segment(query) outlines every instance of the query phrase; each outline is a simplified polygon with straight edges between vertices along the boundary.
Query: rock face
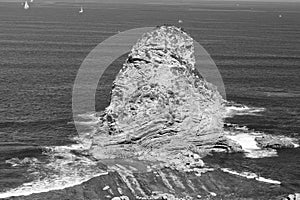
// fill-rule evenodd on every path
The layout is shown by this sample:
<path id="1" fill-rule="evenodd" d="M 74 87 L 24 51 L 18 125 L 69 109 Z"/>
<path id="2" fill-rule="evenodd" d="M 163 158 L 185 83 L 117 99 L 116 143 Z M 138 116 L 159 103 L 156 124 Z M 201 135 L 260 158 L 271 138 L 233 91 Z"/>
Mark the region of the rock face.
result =
<path id="1" fill-rule="evenodd" d="M 287 198 L 283 198 L 282 200 L 299 200 L 300 198 L 300 193 L 297 193 L 293 194 L 289 194 Z"/>
<path id="2" fill-rule="evenodd" d="M 257 137 L 255 139 L 258 145 L 259 146 L 263 148 L 271 148 L 275 149 L 288 148 L 294 148 L 298 146 L 291 138 L 283 137 L 278 136 L 264 135 L 265 136 Z"/>
<path id="3" fill-rule="evenodd" d="M 143 36 L 133 47 L 122 69 L 115 79 L 111 95 L 111 101 L 104 113 L 99 124 L 99 130 L 93 138 L 92 154 L 98 159 L 123 158 L 133 158 L 161 161 L 168 159 L 181 159 L 185 151 L 192 151 L 201 154 L 214 147 L 217 142 L 223 140 L 222 135 L 223 122 L 222 118 L 224 110 L 222 103 L 222 98 L 213 85 L 206 82 L 195 69 L 195 61 L 193 43 L 193 39 L 180 29 L 175 27 L 161 26 Z"/>

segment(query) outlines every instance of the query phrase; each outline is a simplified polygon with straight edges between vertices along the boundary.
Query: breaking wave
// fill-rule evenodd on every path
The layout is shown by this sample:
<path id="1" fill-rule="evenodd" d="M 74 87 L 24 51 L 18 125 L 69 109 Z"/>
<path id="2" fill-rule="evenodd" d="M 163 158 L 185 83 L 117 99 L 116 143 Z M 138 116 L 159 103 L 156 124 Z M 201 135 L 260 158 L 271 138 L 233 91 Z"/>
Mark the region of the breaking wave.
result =
<path id="1" fill-rule="evenodd" d="M 240 126 L 236 124 L 225 123 L 225 127 L 228 129 L 224 131 L 227 137 L 241 145 L 245 153 L 245 156 L 251 158 L 257 158 L 277 156 L 277 154 L 276 150 L 272 149 L 263 149 L 258 146 L 256 141 L 255 140 L 256 137 L 264 135 L 261 133 L 250 130 L 245 126 Z M 267 109 L 260 107 L 252 107 L 232 102 L 227 102 L 226 105 L 226 117 L 229 118 L 239 115 L 262 115 L 260 114 L 266 110 Z"/>
<path id="2" fill-rule="evenodd" d="M 238 172 L 231 169 L 226 168 L 222 168 L 221 170 L 226 173 L 227 173 L 239 176 L 244 177 L 248 179 L 252 179 L 262 182 L 273 184 L 281 184 L 281 182 L 276 180 L 271 180 L 273 179 L 266 178 L 259 176 L 256 174 L 252 172 Z"/>
<path id="3" fill-rule="evenodd" d="M 236 124 L 225 123 L 225 130 L 224 130 L 226 137 L 236 142 L 241 145 L 244 151 L 244 155 L 249 158 L 255 158 L 272 157 L 277 156 L 277 152 L 275 149 L 267 148 L 261 148 L 257 143 L 255 139 L 258 137 L 262 137 L 266 135 L 265 133 L 253 130 L 249 130 L 247 126 L 240 126 Z M 261 107 L 252 107 L 232 102 L 228 102 L 226 105 L 226 118 L 230 118 L 239 115 L 253 115 L 257 116 L 262 114 L 266 109 Z M 295 148 L 300 147 L 296 142 L 292 142 Z M 295 139 L 284 136 L 285 139 L 292 141 Z M 283 136 L 278 136 L 278 138 L 283 138 Z"/>
<path id="4" fill-rule="evenodd" d="M 84 154 L 84 150 L 88 148 L 90 144 L 87 138 L 85 138 L 89 135 L 88 131 L 83 138 L 73 138 L 79 144 L 75 144 L 68 146 L 60 146 L 44 147 L 43 154 L 49 158 L 45 161 L 42 161 L 36 158 L 31 158 L 27 157 L 23 159 L 13 158 L 5 161 L 5 162 L 15 168 L 22 167 L 27 167 L 28 169 L 29 176 L 33 181 L 25 183 L 19 187 L 0 193 L 0 198 L 6 198 L 16 196 L 25 196 L 37 193 L 47 192 L 55 190 L 58 190 L 78 185 L 94 177 L 108 174 L 104 167 L 88 156 Z M 96 118 L 89 114 L 80 116 L 84 119 L 82 122 L 85 126 L 92 124 Z M 93 127 L 88 127 L 92 130 Z M 88 121 L 85 119 L 91 119 Z"/>
<path id="5" fill-rule="evenodd" d="M 226 117 L 232 117 L 236 115 L 250 115 L 257 116 L 262 115 L 260 114 L 266 110 L 267 109 L 260 107 L 252 107 L 241 104 L 236 103 L 232 102 L 226 102 Z"/>

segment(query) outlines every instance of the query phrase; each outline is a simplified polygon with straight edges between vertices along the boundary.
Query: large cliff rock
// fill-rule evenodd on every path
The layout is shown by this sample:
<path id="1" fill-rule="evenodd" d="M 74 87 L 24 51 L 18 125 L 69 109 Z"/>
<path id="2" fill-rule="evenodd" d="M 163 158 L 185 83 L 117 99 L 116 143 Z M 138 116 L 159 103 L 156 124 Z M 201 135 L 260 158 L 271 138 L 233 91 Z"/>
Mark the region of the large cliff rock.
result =
<path id="1" fill-rule="evenodd" d="M 123 67 L 115 79 L 111 95 L 111 101 L 100 121 L 98 133 L 93 138 L 93 146 L 92 153 L 97 159 L 116 158 L 135 158 L 149 160 L 164 161 L 168 159 L 182 159 L 192 151 L 201 155 L 206 153 L 210 149 L 225 140 L 222 136 L 222 129 L 223 125 L 222 118 L 224 110 L 222 103 L 222 98 L 214 86 L 203 79 L 195 68 L 195 61 L 193 43 L 193 39 L 180 29 L 175 27 L 161 26 L 143 36 L 133 47 Z"/>

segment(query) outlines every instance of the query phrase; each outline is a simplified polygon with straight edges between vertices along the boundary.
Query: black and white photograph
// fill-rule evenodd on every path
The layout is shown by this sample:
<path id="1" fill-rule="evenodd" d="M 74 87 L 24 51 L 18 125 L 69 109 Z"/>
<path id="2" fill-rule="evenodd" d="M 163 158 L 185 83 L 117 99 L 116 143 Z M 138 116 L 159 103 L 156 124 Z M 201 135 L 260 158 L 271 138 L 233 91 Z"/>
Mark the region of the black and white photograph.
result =
<path id="1" fill-rule="evenodd" d="M 300 0 L 0 0 L 0 200 L 300 200 Z"/>

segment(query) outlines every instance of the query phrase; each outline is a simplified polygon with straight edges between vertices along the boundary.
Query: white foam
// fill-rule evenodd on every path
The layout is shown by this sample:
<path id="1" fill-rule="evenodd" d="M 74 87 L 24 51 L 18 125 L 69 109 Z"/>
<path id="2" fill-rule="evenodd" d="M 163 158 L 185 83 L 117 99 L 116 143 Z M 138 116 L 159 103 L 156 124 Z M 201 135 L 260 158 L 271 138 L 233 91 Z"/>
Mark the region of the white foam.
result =
<path id="1" fill-rule="evenodd" d="M 257 133 L 253 132 L 255 133 L 238 133 L 233 135 L 232 133 L 230 134 L 228 134 L 225 136 L 241 145 L 245 153 L 245 156 L 251 158 L 255 158 L 272 157 L 277 156 L 277 151 L 274 149 L 263 149 L 258 146 L 256 141 L 255 140 L 256 137 L 261 136 L 261 133 Z"/>
<path id="2" fill-rule="evenodd" d="M 25 196 L 30 195 L 36 193 L 47 192 L 55 190 L 59 190 L 81 184 L 89 179 L 103 175 L 107 175 L 109 172 L 104 171 L 97 166 L 97 162 L 93 161 L 86 157 L 82 156 L 77 156 L 71 153 L 72 150 L 83 150 L 87 147 L 83 144 L 73 144 L 75 145 L 65 146 L 47 147 L 48 152 L 44 153 L 49 155 L 49 161 L 45 162 L 42 162 L 35 158 L 25 158 L 22 160 L 16 159 L 18 158 L 8 160 L 7 163 L 11 163 L 13 167 L 23 167 L 25 164 L 33 173 L 28 175 L 33 177 L 34 181 L 24 184 L 18 187 L 7 191 L 0 194 L 0 198 L 6 198 L 14 196 Z M 47 176 L 44 178 L 45 174 Z"/>
<path id="3" fill-rule="evenodd" d="M 257 145 L 256 140 L 255 142 L 255 137 L 256 136 L 245 133 L 241 133 L 239 134 L 226 136 L 229 138 L 235 141 L 241 145 L 244 151 L 249 152 L 253 151 L 254 150 L 260 150 L 260 149 Z"/>
<path id="4" fill-rule="evenodd" d="M 229 102 L 228 101 L 226 107 L 225 105 L 226 112 L 225 117 L 231 117 L 237 115 L 260 115 L 258 114 L 265 111 L 265 108 L 257 107 L 249 107 L 245 105 Z"/>
<path id="5" fill-rule="evenodd" d="M 26 165 L 32 173 L 28 174 L 35 180 L 33 181 L 22 185 L 16 188 L 0 193 L 0 198 L 6 198 L 14 196 L 27 196 L 32 194 L 64 189 L 70 187 L 81 184 L 89 179 L 103 175 L 107 175 L 109 172 L 104 171 L 98 167 L 98 163 L 84 156 L 78 156 L 72 153 L 74 150 L 83 151 L 89 149 L 92 141 L 88 137 L 97 131 L 93 125 L 97 124 L 99 119 L 96 115 L 96 113 L 86 113 L 77 117 L 87 120 L 83 122 L 77 122 L 83 125 L 87 125 L 91 127 L 90 131 L 86 133 L 82 133 L 73 139 L 79 143 L 67 146 L 57 146 L 43 147 L 46 151 L 45 153 L 48 157 L 48 161 L 42 162 L 35 158 L 25 158 L 22 160 L 15 158 L 5 161 L 13 166 L 11 167 L 22 167 Z"/>
<path id="6" fill-rule="evenodd" d="M 248 131 L 249 129 L 245 126 L 241 127 L 237 126 L 236 128 L 235 126 L 235 129 L 244 131 Z"/>
<path id="7" fill-rule="evenodd" d="M 99 118 L 98 116 L 97 118 L 97 113 L 86 113 L 84 114 L 79 114 L 78 117 L 85 119 L 98 120 Z"/>
<path id="8" fill-rule="evenodd" d="M 59 177 L 55 180 L 51 179 L 45 179 L 41 181 L 37 181 L 29 183 L 26 183 L 19 187 L 0 194 L 0 198 L 5 198 L 19 196 L 26 196 L 37 193 L 47 192 L 55 190 L 59 190 L 75 186 L 83 183 L 84 182 L 89 180 L 89 179 L 103 175 L 107 175 L 109 173 L 107 172 L 101 172 L 103 173 L 92 174 L 85 177 L 76 176 L 72 177 Z"/>
<path id="9" fill-rule="evenodd" d="M 75 121 L 74 120 L 75 124 L 80 125 L 84 125 L 88 126 L 91 125 L 95 125 L 99 123 L 99 116 L 98 118 L 97 113 L 85 113 L 87 114 L 82 114 L 78 115 L 79 119 L 83 119 L 88 121 Z"/>
<path id="10" fill-rule="evenodd" d="M 228 168 L 221 168 L 222 171 L 228 173 L 243 177 L 244 177 L 248 179 L 254 179 L 258 181 L 272 184 L 281 184 L 281 182 L 279 181 L 266 178 L 259 176 L 257 174 L 250 172 L 241 172 L 241 173 L 230 169 Z"/>
<path id="11" fill-rule="evenodd" d="M 75 124 L 80 125 L 87 125 L 85 126 L 90 125 L 95 125 L 99 123 L 99 121 L 86 121 L 88 122 L 75 121 Z"/>
<path id="12" fill-rule="evenodd" d="M 69 152 L 73 150 L 85 150 L 89 149 L 90 145 L 91 145 L 92 141 L 86 139 L 80 138 L 76 137 L 78 138 L 74 138 L 74 140 L 80 142 L 77 144 L 75 144 L 67 146 L 56 146 L 44 147 L 45 149 L 58 153 L 62 153 Z"/>
<path id="13" fill-rule="evenodd" d="M 281 182 L 276 180 L 269 179 L 262 177 L 257 177 L 256 180 L 258 181 L 274 184 L 281 184 Z"/>

